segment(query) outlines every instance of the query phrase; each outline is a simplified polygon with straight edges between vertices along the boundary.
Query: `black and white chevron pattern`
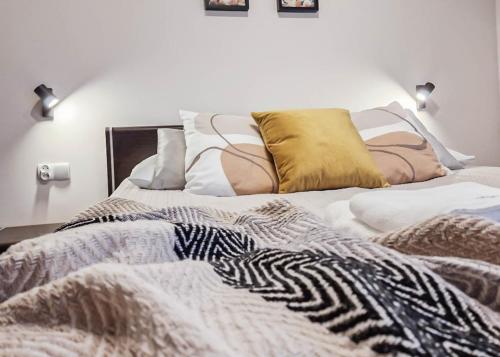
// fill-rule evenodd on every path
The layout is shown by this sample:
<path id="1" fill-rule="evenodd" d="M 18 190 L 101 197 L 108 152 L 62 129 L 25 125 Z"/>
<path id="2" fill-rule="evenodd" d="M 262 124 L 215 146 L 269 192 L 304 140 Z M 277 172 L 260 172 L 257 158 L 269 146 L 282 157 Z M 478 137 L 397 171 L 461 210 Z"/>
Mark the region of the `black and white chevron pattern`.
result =
<path id="1" fill-rule="evenodd" d="M 255 242 L 246 236 L 231 230 L 200 225 L 178 223 L 174 225 L 177 238 L 174 250 L 180 259 L 187 259 L 209 261 L 215 261 L 224 258 L 230 258 L 240 256 L 255 249 Z"/>
<path id="2" fill-rule="evenodd" d="M 102 222 L 149 220 L 163 220 L 174 223 L 176 239 L 174 251 L 179 258 L 209 262 L 224 283 L 236 289 L 243 289 L 262 298 L 263 304 L 276 304 L 277 308 L 285 308 L 304 317 L 334 334 L 347 336 L 360 347 L 367 347 L 378 353 L 393 355 L 430 356 L 500 356 L 500 324 L 483 315 L 484 311 L 423 265 L 400 254 L 392 253 L 375 244 L 340 236 L 324 227 L 305 213 L 284 202 L 278 202 L 241 215 L 212 211 L 208 209 L 181 207 L 153 210 L 133 203 L 110 200 L 79 216 L 61 230 Z"/>
<path id="3" fill-rule="evenodd" d="M 110 198 L 96 205 L 81 213 L 68 223 L 61 226 L 55 231 L 63 231 L 94 224 L 114 222 L 131 222 L 143 220 L 154 221 L 162 220 L 170 222 L 177 222 L 215 224 L 225 222 L 228 218 L 224 212 L 220 212 L 207 208 L 175 207 L 171 207 L 159 209 L 155 209 L 137 202 L 127 200 L 118 198 Z M 227 216 L 231 217 L 231 213 Z"/>
<path id="4" fill-rule="evenodd" d="M 468 305 L 453 291 L 427 271 L 400 261 L 358 259 L 354 257 L 343 257 L 336 254 L 308 250 L 299 252 L 276 249 L 256 249 L 253 240 L 230 230 L 199 225 L 179 224 L 175 226 L 177 235 L 176 252 L 180 258 L 208 261 L 225 283 L 235 288 L 247 290 L 262 297 L 265 301 L 283 304 L 287 308 L 308 318 L 311 322 L 319 324 L 333 333 L 346 335 L 357 344 L 370 347 L 375 352 L 385 354 L 405 354 L 413 356 L 500 356 L 500 329 L 491 326 L 474 307 Z"/>

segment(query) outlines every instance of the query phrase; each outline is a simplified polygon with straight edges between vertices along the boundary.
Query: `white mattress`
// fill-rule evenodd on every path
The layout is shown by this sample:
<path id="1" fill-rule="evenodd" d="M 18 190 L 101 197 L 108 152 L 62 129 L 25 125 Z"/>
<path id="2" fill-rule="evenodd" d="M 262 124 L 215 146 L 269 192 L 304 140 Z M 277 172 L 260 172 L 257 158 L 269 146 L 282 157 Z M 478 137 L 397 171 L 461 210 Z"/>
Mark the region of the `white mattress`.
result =
<path id="1" fill-rule="evenodd" d="M 119 197 L 137 201 L 158 208 L 181 205 L 198 206 L 205 206 L 232 211 L 237 211 L 254 207 L 276 199 L 286 199 L 292 203 L 305 208 L 322 218 L 325 216 L 325 208 L 333 202 L 344 200 L 348 200 L 355 194 L 363 191 L 363 189 L 357 188 L 342 189 L 338 190 L 305 192 L 289 194 L 275 194 L 229 197 L 200 196 L 180 191 L 164 191 L 140 189 L 129 181 L 125 179 L 111 197 Z M 474 167 L 456 171 L 450 175 L 425 182 L 394 186 L 388 189 L 406 190 L 440 186 L 460 182 L 476 182 L 500 188 L 500 167 Z"/>

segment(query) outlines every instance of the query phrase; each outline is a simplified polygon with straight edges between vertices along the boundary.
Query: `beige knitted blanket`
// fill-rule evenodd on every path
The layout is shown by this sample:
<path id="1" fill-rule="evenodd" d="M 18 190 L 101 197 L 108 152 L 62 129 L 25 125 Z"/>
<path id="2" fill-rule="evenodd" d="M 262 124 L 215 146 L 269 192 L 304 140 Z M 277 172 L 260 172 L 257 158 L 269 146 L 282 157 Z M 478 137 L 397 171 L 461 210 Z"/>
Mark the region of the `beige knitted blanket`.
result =
<path id="1" fill-rule="evenodd" d="M 59 232 L 16 245 L 0 256 L 0 356 L 97 356 L 101 355 L 140 356 L 363 356 L 386 355 L 437 356 L 500 356 L 500 318 L 497 299 L 500 267 L 483 261 L 449 257 L 426 257 L 405 255 L 375 243 L 339 235 L 307 212 L 280 200 L 256 209 L 237 214 L 197 208 L 181 207 L 156 210 L 134 202 L 111 199 L 84 212 Z"/>
<path id="2" fill-rule="evenodd" d="M 500 265 L 500 225 L 494 221 L 475 215 L 459 213 L 441 215 L 419 224 L 378 237 L 374 237 L 372 241 L 407 254 L 448 257 L 452 256 L 480 260 L 494 264 Z"/>

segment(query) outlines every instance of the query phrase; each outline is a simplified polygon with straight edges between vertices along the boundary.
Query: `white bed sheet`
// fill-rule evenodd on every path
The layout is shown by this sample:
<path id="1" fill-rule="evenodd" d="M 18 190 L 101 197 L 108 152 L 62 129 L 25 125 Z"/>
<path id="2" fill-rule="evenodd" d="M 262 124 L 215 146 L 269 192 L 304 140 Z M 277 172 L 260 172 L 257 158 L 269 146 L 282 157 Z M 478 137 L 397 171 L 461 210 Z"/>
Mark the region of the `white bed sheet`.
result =
<path id="1" fill-rule="evenodd" d="M 112 196 L 133 200 L 158 208 L 183 205 L 194 206 L 211 207 L 235 212 L 258 206 L 277 199 L 285 199 L 296 205 L 303 207 L 323 218 L 325 208 L 332 202 L 338 200 L 345 200 L 350 198 L 356 193 L 362 192 L 364 189 L 354 188 L 340 190 L 304 192 L 289 194 L 268 194 L 228 197 L 203 196 L 177 190 L 150 190 L 140 189 L 128 180 L 124 180 L 119 186 Z"/>
<path id="2" fill-rule="evenodd" d="M 288 194 L 271 194 L 233 197 L 224 197 L 202 196 L 180 191 L 165 191 L 140 189 L 129 181 L 125 180 L 112 195 L 112 197 L 119 197 L 133 200 L 159 208 L 171 206 L 185 205 L 210 207 L 232 211 L 238 211 L 254 207 L 276 199 L 285 199 L 296 205 L 306 208 L 321 218 L 325 218 L 326 207 L 337 201 L 348 200 L 354 195 L 365 190 L 358 188 L 353 188 L 325 191 L 317 191 Z M 500 167 L 474 167 L 456 171 L 450 175 L 425 182 L 394 186 L 388 189 L 408 190 L 439 186 L 460 182 L 476 182 L 500 188 Z"/>

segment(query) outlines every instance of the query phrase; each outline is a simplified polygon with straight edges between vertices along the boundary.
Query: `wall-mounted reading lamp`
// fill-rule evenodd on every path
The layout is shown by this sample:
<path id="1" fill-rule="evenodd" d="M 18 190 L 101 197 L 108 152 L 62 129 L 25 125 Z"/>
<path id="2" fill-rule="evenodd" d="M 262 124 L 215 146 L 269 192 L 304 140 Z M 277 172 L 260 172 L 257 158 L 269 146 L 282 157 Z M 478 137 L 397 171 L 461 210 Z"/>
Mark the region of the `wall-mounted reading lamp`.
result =
<path id="1" fill-rule="evenodd" d="M 417 85 L 416 88 L 417 110 L 421 111 L 422 110 L 426 108 L 426 103 L 431 94 L 435 89 L 435 85 L 432 82 L 428 82 L 424 85 Z"/>
<path id="2" fill-rule="evenodd" d="M 53 110 L 55 106 L 59 103 L 59 99 L 54 95 L 52 88 L 49 88 L 43 84 L 42 84 L 37 87 L 34 91 L 38 96 L 40 98 L 42 106 L 42 116 L 45 118 L 53 118 Z"/>

